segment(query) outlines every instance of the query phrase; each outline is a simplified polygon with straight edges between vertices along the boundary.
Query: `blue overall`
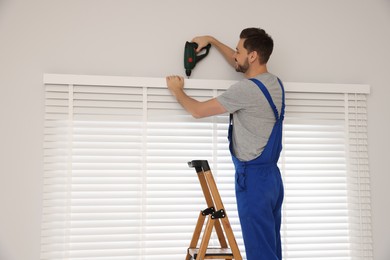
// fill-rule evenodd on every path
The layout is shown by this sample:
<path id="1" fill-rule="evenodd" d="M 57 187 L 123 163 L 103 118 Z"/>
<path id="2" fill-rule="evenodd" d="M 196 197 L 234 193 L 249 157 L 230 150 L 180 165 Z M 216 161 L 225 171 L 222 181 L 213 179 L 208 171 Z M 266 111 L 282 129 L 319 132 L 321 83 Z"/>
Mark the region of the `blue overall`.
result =
<path id="1" fill-rule="evenodd" d="M 258 79 L 250 79 L 260 88 L 273 110 L 276 120 L 268 141 L 261 155 L 254 159 L 249 161 L 241 161 L 234 156 L 232 144 L 232 133 L 233 129 L 232 114 L 231 117 L 229 131 L 230 150 L 235 168 L 235 186 L 238 212 L 245 246 L 246 256 L 248 260 L 282 260 L 282 255 L 280 234 L 281 220 L 281 210 L 284 194 L 283 184 L 280 172 L 277 164 L 282 147 L 282 125 L 284 117 L 284 90 L 282 82 L 278 79 L 280 85 L 282 90 L 282 106 L 280 115 L 266 87 Z"/>

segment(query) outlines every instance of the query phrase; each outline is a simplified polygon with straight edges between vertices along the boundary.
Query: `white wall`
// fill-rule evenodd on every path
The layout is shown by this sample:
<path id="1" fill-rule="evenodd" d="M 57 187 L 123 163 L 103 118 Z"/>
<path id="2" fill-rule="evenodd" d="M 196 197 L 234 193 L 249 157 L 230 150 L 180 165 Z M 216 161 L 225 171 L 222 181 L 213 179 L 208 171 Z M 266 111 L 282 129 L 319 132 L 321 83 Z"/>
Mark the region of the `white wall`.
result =
<path id="1" fill-rule="evenodd" d="M 372 93 L 369 98 L 369 151 L 371 171 L 372 203 L 372 220 L 375 260 L 390 259 L 390 231 L 389 186 L 390 180 L 388 166 L 390 141 L 388 135 L 390 131 L 389 115 L 390 107 L 389 73 L 390 65 L 390 0 L 280 0 L 276 1 L 254 0 L 201 0 L 197 1 L 175 0 L 114 0 L 34 0 L 0 0 L 0 123 L 0 260 L 39 260 L 40 234 L 42 166 L 43 102 L 42 73 L 96 74 L 107 75 L 163 77 L 168 74 L 185 74 L 182 63 L 184 42 L 197 35 L 211 34 L 235 48 L 240 30 L 250 26 L 263 26 L 275 39 L 275 51 L 270 63 L 270 70 L 288 82 L 329 82 L 370 84 Z M 229 79 L 240 79 L 239 75 L 227 66 L 216 50 L 212 49 L 210 54 L 193 72 L 192 78 Z"/>

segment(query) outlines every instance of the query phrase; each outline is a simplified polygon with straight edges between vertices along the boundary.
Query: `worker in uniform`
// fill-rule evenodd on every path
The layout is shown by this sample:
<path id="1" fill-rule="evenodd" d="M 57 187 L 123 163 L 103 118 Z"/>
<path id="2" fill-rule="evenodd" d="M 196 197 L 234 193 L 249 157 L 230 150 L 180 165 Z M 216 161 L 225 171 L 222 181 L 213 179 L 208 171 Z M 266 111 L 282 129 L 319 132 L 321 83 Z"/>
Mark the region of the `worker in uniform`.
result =
<path id="1" fill-rule="evenodd" d="M 195 118 L 201 118 L 230 112 L 230 117 L 228 137 L 230 143 L 229 148 L 235 168 L 235 187 L 238 211 L 244 242 L 247 260 L 281 260 L 282 256 L 280 232 L 281 222 L 281 211 L 284 194 L 283 182 L 277 164 L 282 147 L 282 130 L 285 106 L 284 101 L 284 88 L 280 79 L 268 71 L 267 63 L 273 50 L 273 39 L 261 28 L 246 28 L 240 33 L 240 37 L 235 51 L 212 36 L 203 36 L 195 37 L 192 41 L 198 44 L 197 52 L 207 45 L 212 44 L 238 72 L 244 73 L 245 78 L 232 85 L 223 93 L 215 98 L 201 102 L 189 97 L 184 90 L 184 77 L 175 75 L 165 77 L 167 85 L 172 94 L 183 107 L 187 111 Z"/>

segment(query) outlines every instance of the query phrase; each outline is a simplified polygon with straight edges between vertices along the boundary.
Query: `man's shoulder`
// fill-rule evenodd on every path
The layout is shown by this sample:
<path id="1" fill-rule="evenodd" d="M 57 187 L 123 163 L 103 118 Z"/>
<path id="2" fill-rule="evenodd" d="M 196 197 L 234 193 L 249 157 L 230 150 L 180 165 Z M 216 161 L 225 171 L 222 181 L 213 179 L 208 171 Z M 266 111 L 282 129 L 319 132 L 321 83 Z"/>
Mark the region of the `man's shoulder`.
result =
<path id="1" fill-rule="evenodd" d="M 232 85 L 229 87 L 234 89 L 237 88 L 241 88 L 251 86 L 252 83 L 251 82 L 249 79 L 243 78 L 245 79 L 242 79 L 236 82 Z"/>
<path id="2" fill-rule="evenodd" d="M 263 82 L 264 85 L 267 82 L 274 82 L 278 80 L 278 77 L 275 75 L 271 73 L 267 72 L 268 73 L 263 73 L 256 76 L 255 78 Z"/>
<path id="3" fill-rule="evenodd" d="M 267 87 L 267 85 L 271 85 L 278 84 L 278 77 L 271 73 L 267 72 L 268 73 L 264 73 L 254 76 L 253 78 L 258 80 L 262 83 Z M 238 81 L 231 86 L 235 88 L 245 86 L 253 86 L 254 83 L 249 79 L 245 78 Z"/>

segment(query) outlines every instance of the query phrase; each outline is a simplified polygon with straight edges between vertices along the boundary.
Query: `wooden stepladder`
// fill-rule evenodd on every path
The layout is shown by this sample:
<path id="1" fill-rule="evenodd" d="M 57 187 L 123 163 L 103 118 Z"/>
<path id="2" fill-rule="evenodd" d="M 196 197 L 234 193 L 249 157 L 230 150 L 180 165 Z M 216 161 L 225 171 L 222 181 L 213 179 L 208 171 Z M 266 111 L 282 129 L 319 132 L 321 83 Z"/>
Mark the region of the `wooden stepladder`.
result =
<path id="1" fill-rule="evenodd" d="M 188 163 L 189 167 L 194 167 L 197 173 L 205 199 L 208 207 L 200 212 L 190 245 L 187 251 L 186 260 L 194 259 L 198 260 L 209 259 L 229 259 L 242 260 L 242 258 L 231 227 L 219 193 L 207 160 L 195 160 Z M 208 248 L 209 241 L 213 230 L 214 227 L 221 247 L 219 248 Z M 198 248 L 197 247 L 202 230 L 203 230 L 203 235 Z M 207 218 L 206 226 L 204 224 Z"/>

